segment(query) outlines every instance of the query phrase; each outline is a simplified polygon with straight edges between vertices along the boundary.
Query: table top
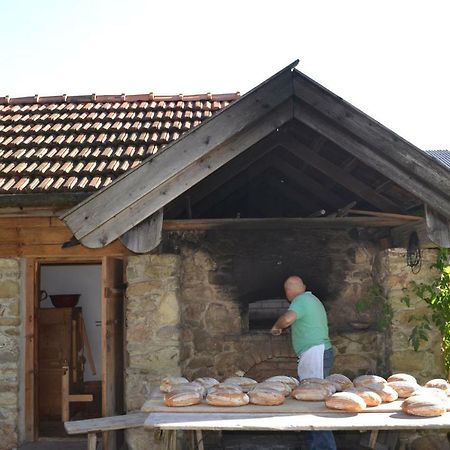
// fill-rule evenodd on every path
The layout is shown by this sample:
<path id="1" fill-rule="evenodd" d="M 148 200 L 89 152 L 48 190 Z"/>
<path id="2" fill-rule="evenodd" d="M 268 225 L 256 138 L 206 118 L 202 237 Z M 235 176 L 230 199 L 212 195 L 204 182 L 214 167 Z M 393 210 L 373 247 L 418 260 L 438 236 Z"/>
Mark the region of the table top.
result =
<path id="1" fill-rule="evenodd" d="M 259 413 L 255 414 L 231 412 L 227 413 L 185 413 L 151 412 L 144 423 L 144 428 L 151 429 L 156 428 L 164 430 L 227 430 L 294 431 L 317 430 L 394 430 L 423 429 L 450 429 L 450 412 L 446 413 L 442 416 L 429 418 L 412 416 L 399 412 L 387 412 L 347 413 L 337 412 L 315 413 L 298 413 L 294 414 L 282 413 Z"/>

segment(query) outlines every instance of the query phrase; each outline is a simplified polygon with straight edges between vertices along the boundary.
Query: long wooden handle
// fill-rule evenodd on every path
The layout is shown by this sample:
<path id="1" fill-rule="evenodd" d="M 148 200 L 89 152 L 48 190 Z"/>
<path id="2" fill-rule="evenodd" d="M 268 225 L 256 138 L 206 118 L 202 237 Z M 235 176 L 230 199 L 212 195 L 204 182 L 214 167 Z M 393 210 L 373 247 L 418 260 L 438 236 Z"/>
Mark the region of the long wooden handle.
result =
<path id="1" fill-rule="evenodd" d="M 83 316 L 81 316 L 82 332 L 82 337 L 85 348 L 86 346 L 87 354 L 87 359 L 93 375 L 96 375 L 96 369 L 94 360 L 91 348 L 86 330 L 84 321 Z"/>

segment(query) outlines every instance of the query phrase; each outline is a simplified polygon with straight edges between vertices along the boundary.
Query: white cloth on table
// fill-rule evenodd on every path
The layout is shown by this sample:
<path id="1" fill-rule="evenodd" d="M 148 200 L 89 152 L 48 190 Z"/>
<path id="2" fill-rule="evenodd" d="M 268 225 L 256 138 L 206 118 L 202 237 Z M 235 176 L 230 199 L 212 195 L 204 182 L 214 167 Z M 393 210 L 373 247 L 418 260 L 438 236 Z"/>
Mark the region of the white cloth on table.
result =
<path id="1" fill-rule="evenodd" d="M 298 374 L 299 380 L 310 378 L 318 378 L 323 379 L 323 361 L 325 346 L 324 344 L 320 344 L 312 347 L 307 350 L 299 355 L 298 364 Z"/>

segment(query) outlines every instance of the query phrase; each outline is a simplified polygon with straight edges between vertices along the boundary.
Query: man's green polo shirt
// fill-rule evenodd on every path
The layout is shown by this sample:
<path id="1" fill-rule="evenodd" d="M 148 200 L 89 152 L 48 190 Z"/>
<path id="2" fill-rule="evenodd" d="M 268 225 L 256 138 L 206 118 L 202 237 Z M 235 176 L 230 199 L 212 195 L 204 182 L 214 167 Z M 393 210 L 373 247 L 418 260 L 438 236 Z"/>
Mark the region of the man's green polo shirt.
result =
<path id="1" fill-rule="evenodd" d="M 304 352 L 313 346 L 317 345 L 324 344 L 326 350 L 332 347 L 329 337 L 327 318 L 326 312 L 324 307 L 320 300 L 310 292 L 308 291 L 299 295 L 293 299 L 288 310 L 294 311 L 298 317 L 291 326 L 291 336 L 293 348 L 297 355 Z"/>

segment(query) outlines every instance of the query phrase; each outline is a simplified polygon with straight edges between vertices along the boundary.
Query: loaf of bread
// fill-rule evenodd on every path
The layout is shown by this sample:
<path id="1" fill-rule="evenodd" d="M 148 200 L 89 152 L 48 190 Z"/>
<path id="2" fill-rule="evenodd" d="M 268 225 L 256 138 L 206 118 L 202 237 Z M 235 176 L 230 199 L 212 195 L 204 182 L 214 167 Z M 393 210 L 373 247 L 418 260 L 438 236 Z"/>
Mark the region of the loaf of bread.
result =
<path id="1" fill-rule="evenodd" d="M 195 390 L 200 393 L 203 397 L 205 397 L 207 393 L 207 389 L 203 385 L 196 381 L 194 381 L 189 383 L 185 384 L 178 385 L 178 389 L 183 390 L 192 389 L 190 390 Z"/>
<path id="2" fill-rule="evenodd" d="M 387 382 L 385 379 L 379 376 L 375 375 L 362 375 L 357 377 L 352 381 L 355 387 L 363 386 L 369 384 L 382 383 L 386 384 Z"/>
<path id="3" fill-rule="evenodd" d="M 214 378 L 210 377 L 199 377 L 201 378 L 197 378 L 192 382 L 198 383 L 205 387 L 206 390 L 210 388 L 219 384 L 219 381 Z"/>
<path id="4" fill-rule="evenodd" d="M 325 386 L 331 393 L 332 394 L 336 392 L 336 388 L 334 384 L 328 380 L 326 379 L 312 378 L 308 378 L 300 381 L 300 386 L 312 385 L 319 386 Z"/>
<path id="5" fill-rule="evenodd" d="M 277 382 L 281 382 L 288 385 L 291 389 L 293 389 L 297 386 L 299 385 L 299 381 L 296 378 L 282 375 L 283 376 L 274 376 L 269 378 L 264 381 L 269 382 L 273 381 Z"/>
<path id="6" fill-rule="evenodd" d="M 186 378 L 182 377 L 174 377 L 170 376 L 165 378 L 161 381 L 160 388 L 161 392 L 170 392 L 173 388 L 175 386 L 182 384 L 189 383 L 189 382 Z"/>
<path id="7" fill-rule="evenodd" d="M 406 381 L 391 381 L 387 383 L 387 385 L 393 388 L 397 393 L 399 398 L 406 398 L 410 397 L 413 393 L 419 389 L 420 389 L 420 387 L 416 382 Z"/>
<path id="8" fill-rule="evenodd" d="M 448 397 L 445 391 L 437 388 L 421 387 L 418 388 L 411 396 L 421 395 L 430 396 L 436 397 L 442 401 L 447 403 L 448 401 Z"/>
<path id="9" fill-rule="evenodd" d="M 396 391 L 391 387 L 384 383 L 373 383 L 375 384 L 371 384 L 363 385 L 364 388 L 372 391 L 378 394 L 381 398 L 383 403 L 388 403 L 394 401 L 398 399 L 398 395 Z"/>
<path id="10" fill-rule="evenodd" d="M 207 394 L 214 393 L 218 391 L 221 391 L 233 393 L 243 393 L 243 390 L 237 385 L 219 383 L 219 384 L 212 387 L 207 390 Z"/>
<path id="11" fill-rule="evenodd" d="M 266 386 L 252 389 L 248 394 L 249 400 L 251 404 L 267 406 L 279 405 L 285 402 L 285 395 L 281 392 Z"/>
<path id="12" fill-rule="evenodd" d="M 351 380 L 344 375 L 340 374 L 332 374 L 325 378 L 330 382 L 336 387 L 336 391 L 344 391 L 349 389 L 353 387 L 353 384 Z"/>
<path id="13" fill-rule="evenodd" d="M 187 406 L 195 405 L 200 403 L 202 399 L 202 395 L 199 392 L 186 390 L 173 389 L 171 392 L 165 393 L 164 398 L 164 402 L 166 406 L 174 407 Z"/>
<path id="14" fill-rule="evenodd" d="M 446 407 L 444 402 L 439 399 L 435 396 L 421 395 L 412 396 L 404 401 L 401 406 L 402 411 L 408 414 L 412 415 L 429 417 L 442 416 L 446 411 Z"/>
<path id="15" fill-rule="evenodd" d="M 297 400 L 308 401 L 323 401 L 335 392 L 334 386 L 332 390 L 328 385 L 315 384 L 311 383 L 309 384 L 301 384 L 295 388 L 292 392 L 292 397 Z"/>
<path id="16" fill-rule="evenodd" d="M 325 401 L 325 403 L 328 408 L 347 411 L 352 412 L 358 412 L 363 410 L 366 408 L 366 404 L 364 400 L 360 396 L 355 393 L 349 392 L 338 392 L 328 397 Z"/>
<path id="17" fill-rule="evenodd" d="M 375 392 L 365 388 L 366 387 L 359 387 L 355 388 L 351 388 L 345 391 L 346 392 L 357 394 L 358 396 L 362 398 L 366 405 L 366 406 L 371 407 L 381 405 L 382 401 L 381 397 Z"/>
<path id="18" fill-rule="evenodd" d="M 437 388 L 443 390 L 448 396 L 450 393 L 450 385 L 446 380 L 442 379 L 433 379 L 425 383 L 425 387 Z"/>
<path id="19" fill-rule="evenodd" d="M 253 387 L 257 384 L 257 381 L 247 377 L 229 377 L 223 381 L 223 384 L 227 384 L 236 385 L 240 387 L 244 392 L 247 392 Z"/>
<path id="20" fill-rule="evenodd" d="M 281 393 L 286 397 L 290 395 L 292 391 L 291 387 L 288 385 L 282 382 L 272 381 L 267 380 L 265 381 L 257 384 L 252 388 L 250 392 L 257 389 L 263 388 L 268 388 L 276 390 Z"/>
<path id="21" fill-rule="evenodd" d="M 387 382 L 402 381 L 406 381 L 414 383 L 418 384 L 417 383 L 417 381 L 415 377 L 411 375 L 404 373 L 395 373 L 397 374 L 392 374 L 389 378 L 388 376 Z"/>
<path id="22" fill-rule="evenodd" d="M 215 387 L 211 389 L 208 393 L 206 397 L 206 401 L 209 405 L 218 406 L 228 406 L 232 407 L 245 405 L 249 403 L 249 396 L 240 390 L 233 389 L 236 387 L 230 385 L 228 389 L 224 387 L 220 388 Z"/>

